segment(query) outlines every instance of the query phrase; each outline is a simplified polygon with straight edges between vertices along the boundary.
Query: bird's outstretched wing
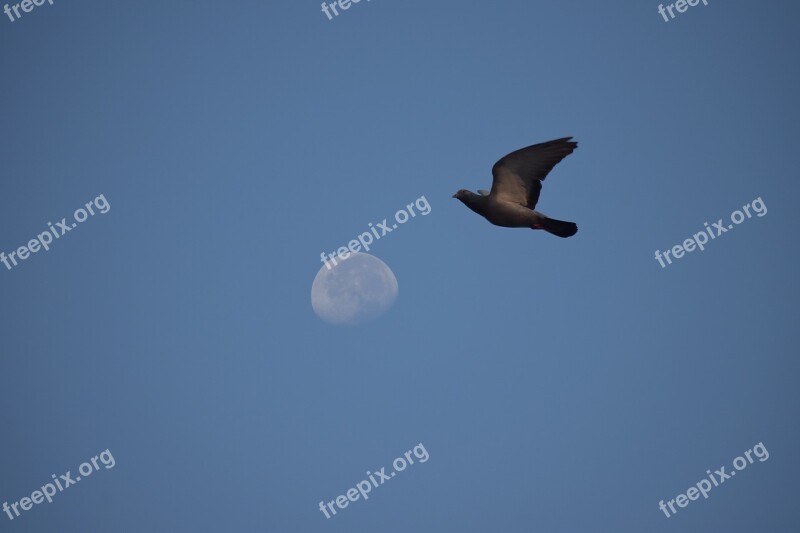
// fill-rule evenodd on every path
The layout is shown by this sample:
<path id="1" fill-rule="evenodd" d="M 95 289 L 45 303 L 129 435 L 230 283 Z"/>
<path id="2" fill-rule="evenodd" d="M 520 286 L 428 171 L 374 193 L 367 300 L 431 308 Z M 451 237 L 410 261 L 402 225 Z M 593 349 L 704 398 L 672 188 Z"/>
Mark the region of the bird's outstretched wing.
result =
<path id="1" fill-rule="evenodd" d="M 577 146 L 576 142 L 571 141 L 572 136 L 530 146 L 513 152 L 500 159 L 492 168 L 493 182 L 491 192 L 498 200 L 513 202 L 533 209 L 538 201 L 541 183 L 556 164 L 568 155 L 572 153 Z"/>

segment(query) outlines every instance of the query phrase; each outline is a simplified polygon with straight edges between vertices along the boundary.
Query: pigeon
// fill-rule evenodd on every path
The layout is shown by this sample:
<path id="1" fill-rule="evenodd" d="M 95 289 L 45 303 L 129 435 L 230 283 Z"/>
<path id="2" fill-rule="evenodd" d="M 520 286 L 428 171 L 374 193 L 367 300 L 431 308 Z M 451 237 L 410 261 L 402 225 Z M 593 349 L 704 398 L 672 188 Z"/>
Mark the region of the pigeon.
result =
<path id="1" fill-rule="evenodd" d="M 479 195 L 463 188 L 452 196 L 483 217 L 493 224 L 502 227 L 541 229 L 559 237 L 565 238 L 575 235 L 577 228 L 576 223 L 552 219 L 534 209 L 538 201 L 542 182 L 557 163 L 573 152 L 578 143 L 571 141 L 572 137 L 567 137 L 534 145 L 514 151 L 497 161 L 492 168 L 493 182 L 491 191 L 479 190 Z"/>

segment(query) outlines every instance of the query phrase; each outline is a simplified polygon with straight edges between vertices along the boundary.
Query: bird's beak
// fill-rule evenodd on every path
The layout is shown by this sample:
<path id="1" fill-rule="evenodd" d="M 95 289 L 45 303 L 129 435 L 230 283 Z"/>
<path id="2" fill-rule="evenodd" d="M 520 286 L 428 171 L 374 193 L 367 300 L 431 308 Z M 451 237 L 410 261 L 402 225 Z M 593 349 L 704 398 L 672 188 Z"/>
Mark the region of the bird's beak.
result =
<path id="1" fill-rule="evenodd" d="M 454 195 L 453 193 L 452 198 L 457 198 L 457 193 L 455 194 Z"/>

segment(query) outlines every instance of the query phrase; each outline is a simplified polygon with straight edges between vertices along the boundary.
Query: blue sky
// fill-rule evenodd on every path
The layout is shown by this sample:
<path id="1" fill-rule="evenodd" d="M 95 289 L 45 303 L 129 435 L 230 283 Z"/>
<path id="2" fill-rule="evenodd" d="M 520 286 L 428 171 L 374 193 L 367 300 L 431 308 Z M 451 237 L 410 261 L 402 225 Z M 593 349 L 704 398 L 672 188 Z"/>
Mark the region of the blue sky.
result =
<path id="1" fill-rule="evenodd" d="M 316 2 L 99 2 L 53 0 L 12 22 L 0 17 L 2 76 L 0 250 L 7 254 L 103 193 L 111 207 L 11 270 L 0 267 L 2 329 L 0 503 L 16 501 L 107 448 L 117 462 L 11 521 L 0 513 L 2 531 L 295 531 L 300 532 L 789 531 L 795 522 L 798 432 L 795 198 L 800 194 L 797 3 L 710 0 L 665 23 L 653 2 L 435 2 L 383 0 L 361 2 L 329 21 Z M 394 307 L 376 322 L 348 329 L 325 324 L 314 314 L 308 297 L 322 251 L 331 251 L 424 194 L 432 209 L 376 243 L 371 252 L 395 271 L 400 291 Z M 580 226 L 574 238 L 493 227 L 450 197 L 459 188 L 490 188 L 492 163 L 513 149 L 570 134 L 580 145 L 545 181 L 538 210 Z M 657 507 L 761 441 L 771 454 L 669 519 Z M 328 520 L 318 508 L 421 442 L 431 456 Z M 760 196 L 768 210 L 662 270 L 654 256 Z"/>

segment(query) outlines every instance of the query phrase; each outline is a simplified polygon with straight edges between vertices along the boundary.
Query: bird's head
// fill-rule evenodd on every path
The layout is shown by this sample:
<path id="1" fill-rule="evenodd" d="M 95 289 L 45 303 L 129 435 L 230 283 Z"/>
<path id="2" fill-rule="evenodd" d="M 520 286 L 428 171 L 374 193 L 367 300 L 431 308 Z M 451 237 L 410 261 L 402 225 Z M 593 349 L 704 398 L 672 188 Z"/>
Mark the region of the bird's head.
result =
<path id="1" fill-rule="evenodd" d="M 482 215 L 486 212 L 489 197 L 486 195 L 477 194 L 465 189 L 461 189 L 452 196 L 459 200 L 470 209 L 475 212 Z"/>
<path id="2" fill-rule="evenodd" d="M 467 203 L 472 197 L 477 196 L 475 193 L 465 189 L 459 189 L 451 198 L 455 198 L 465 203 Z"/>

